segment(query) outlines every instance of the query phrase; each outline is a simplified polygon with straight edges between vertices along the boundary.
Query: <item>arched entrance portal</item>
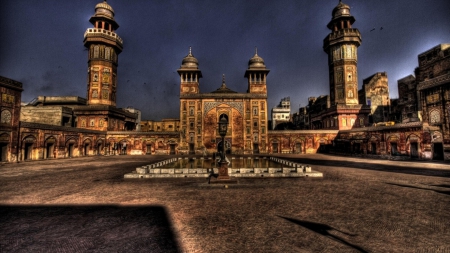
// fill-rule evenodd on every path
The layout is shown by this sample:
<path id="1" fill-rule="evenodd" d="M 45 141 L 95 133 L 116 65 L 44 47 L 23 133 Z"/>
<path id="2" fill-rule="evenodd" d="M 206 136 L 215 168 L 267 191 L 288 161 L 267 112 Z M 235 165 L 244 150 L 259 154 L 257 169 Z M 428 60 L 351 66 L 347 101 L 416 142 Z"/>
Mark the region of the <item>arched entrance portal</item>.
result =
<path id="1" fill-rule="evenodd" d="M 1 156 L 0 158 L 2 162 L 7 162 L 8 160 L 8 150 L 10 139 L 10 138 L 9 134 L 2 134 L 0 137 L 0 146 Z"/>
<path id="2" fill-rule="evenodd" d="M 75 139 L 71 139 L 66 142 L 66 149 L 67 147 L 66 153 L 67 157 L 74 157 L 74 151 L 76 143 L 77 143 Z"/>
<path id="3" fill-rule="evenodd" d="M 45 142 L 45 146 L 44 144 L 45 149 L 45 153 L 44 156 L 46 159 L 51 158 L 55 158 L 56 156 L 56 148 L 55 150 L 56 142 L 56 138 L 52 136 L 53 137 L 49 137 Z"/>
<path id="4" fill-rule="evenodd" d="M 33 158 L 33 149 L 35 146 L 36 139 L 35 137 L 30 135 L 31 136 L 28 136 L 23 139 L 22 150 L 23 156 L 23 160 L 32 160 Z"/>
<path id="5" fill-rule="evenodd" d="M 96 153 L 97 155 L 101 155 L 104 154 L 103 149 L 104 145 L 104 141 L 105 140 L 101 139 L 97 141 L 96 146 Z"/>
<path id="6" fill-rule="evenodd" d="M 91 146 L 91 141 L 90 139 L 86 139 L 83 144 L 83 150 L 82 152 L 83 156 L 87 156 L 89 155 L 89 151 Z"/>

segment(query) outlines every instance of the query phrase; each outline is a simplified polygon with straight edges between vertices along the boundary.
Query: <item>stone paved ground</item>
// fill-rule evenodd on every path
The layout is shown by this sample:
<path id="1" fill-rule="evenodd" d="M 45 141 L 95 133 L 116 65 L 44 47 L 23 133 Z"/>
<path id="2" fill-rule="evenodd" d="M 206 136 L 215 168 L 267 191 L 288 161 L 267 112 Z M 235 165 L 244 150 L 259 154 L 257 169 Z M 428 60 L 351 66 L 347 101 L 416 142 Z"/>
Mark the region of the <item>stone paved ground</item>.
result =
<path id="1" fill-rule="evenodd" d="M 0 165 L 0 252 L 361 252 L 450 252 L 450 163 L 385 161 L 323 155 L 284 155 L 286 159 L 296 160 L 312 165 L 313 169 L 324 173 L 324 179 L 302 178 L 298 179 L 239 179 L 238 185 L 229 185 L 227 189 L 221 185 L 207 185 L 205 179 L 188 178 L 178 179 L 123 179 L 123 174 L 131 172 L 135 167 L 166 158 L 162 156 L 137 156 L 91 157 L 6 164 Z"/>

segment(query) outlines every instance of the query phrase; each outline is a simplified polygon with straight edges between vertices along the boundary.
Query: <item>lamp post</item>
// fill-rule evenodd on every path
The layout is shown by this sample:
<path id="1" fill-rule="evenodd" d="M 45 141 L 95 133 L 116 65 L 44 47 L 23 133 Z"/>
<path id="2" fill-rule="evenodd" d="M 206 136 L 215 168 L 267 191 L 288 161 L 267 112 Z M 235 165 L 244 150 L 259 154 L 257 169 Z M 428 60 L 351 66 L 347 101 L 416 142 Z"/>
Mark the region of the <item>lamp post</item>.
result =
<path id="1" fill-rule="evenodd" d="M 220 180 L 229 180 L 230 178 L 228 174 L 228 167 L 227 169 L 228 162 L 226 161 L 225 152 L 225 139 L 224 139 L 226 135 L 228 126 L 228 121 L 224 115 L 222 115 L 221 118 L 218 123 L 219 127 L 219 133 L 222 138 L 222 150 L 220 159 L 219 164 L 219 174 L 217 179 Z"/>

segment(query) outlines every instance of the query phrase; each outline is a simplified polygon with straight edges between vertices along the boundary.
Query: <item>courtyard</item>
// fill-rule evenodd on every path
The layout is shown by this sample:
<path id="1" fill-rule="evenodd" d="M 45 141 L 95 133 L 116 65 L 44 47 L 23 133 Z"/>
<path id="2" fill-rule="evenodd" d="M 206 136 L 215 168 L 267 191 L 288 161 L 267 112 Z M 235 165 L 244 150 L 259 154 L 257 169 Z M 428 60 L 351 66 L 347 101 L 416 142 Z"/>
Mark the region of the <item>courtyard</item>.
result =
<path id="1" fill-rule="evenodd" d="M 208 185 L 205 178 L 159 179 L 124 179 L 123 175 L 132 171 L 137 167 L 166 159 L 172 156 L 99 156 L 2 164 L 0 170 L 0 252 L 450 252 L 450 164 L 442 162 L 371 160 L 360 158 L 316 154 L 312 155 L 279 155 L 284 158 L 311 165 L 313 169 L 324 174 L 324 178 L 274 178 L 240 179 L 235 185 Z"/>

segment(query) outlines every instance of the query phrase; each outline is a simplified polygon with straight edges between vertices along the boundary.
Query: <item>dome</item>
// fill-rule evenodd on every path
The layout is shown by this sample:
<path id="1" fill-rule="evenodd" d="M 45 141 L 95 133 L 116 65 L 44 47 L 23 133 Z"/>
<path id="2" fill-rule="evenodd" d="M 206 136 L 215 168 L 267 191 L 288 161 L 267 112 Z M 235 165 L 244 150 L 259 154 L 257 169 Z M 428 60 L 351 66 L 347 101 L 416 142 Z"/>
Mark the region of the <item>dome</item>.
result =
<path id="1" fill-rule="evenodd" d="M 334 8 L 332 13 L 333 19 L 336 19 L 343 16 L 350 16 L 350 6 L 346 4 L 345 4 L 340 1 L 338 5 Z"/>
<path id="2" fill-rule="evenodd" d="M 108 4 L 107 4 L 106 0 L 96 5 L 95 8 L 96 13 L 100 13 L 113 17 L 114 15 L 114 11 L 112 7 Z"/>
<path id="3" fill-rule="evenodd" d="M 182 61 L 182 66 L 180 67 L 198 67 L 199 64 L 197 59 L 193 56 L 191 50 L 191 46 L 189 49 L 189 54 L 185 57 L 184 57 Z"/>
<path id="4" fill-rule="evenodd" d="M 257 55 L 257 49 L 255 49 L 255 55 L 249 60 L 249 64 L 248 62 L 249 67 L 265 67 L 264 61 L 261 57 Z"/>

